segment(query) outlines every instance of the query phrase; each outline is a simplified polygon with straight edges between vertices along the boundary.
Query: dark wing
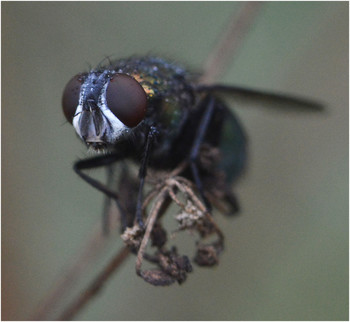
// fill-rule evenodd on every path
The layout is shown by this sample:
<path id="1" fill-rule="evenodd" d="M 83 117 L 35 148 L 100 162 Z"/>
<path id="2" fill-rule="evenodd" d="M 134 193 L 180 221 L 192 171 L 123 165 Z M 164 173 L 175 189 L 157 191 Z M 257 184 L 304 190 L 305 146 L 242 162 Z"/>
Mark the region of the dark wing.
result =
<path id="1" fill-rule="evenodd" d="M 234 99 L 244 102 L 244 105 L 252 104 L 269 108 L 275 108 L 293 111 L 304 111 L 318 112 L 326 110 L 323 104 L 311 100 L 282 94 L 272 93 L 251 89 L 227 85 L 215 84 L 213 85 L 198 85 L 193 89 L 197 92 L 201 92 L 230 95 Z"/>

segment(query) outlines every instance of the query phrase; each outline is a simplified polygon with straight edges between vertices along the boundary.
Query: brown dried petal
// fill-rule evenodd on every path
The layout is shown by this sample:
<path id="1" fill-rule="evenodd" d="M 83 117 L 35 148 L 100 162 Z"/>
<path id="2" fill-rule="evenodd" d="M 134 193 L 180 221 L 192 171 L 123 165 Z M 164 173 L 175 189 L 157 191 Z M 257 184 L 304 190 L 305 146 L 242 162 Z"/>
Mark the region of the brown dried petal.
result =
<path id="1" fill-rule="evenodd" d="M 141 272 L 141 277 L 147 282 L 155 286 L 167 286 L 172 284 L 177 280 L 172 277 L 164 272 L 159 270 L 146 270 Z"/>
<path id="2" fill-rule="evenodd" d="M 200 266 L 213 266 L 217 264 L 218 264 L 219 260 L 218 255 L 218 250 L 212 245 L 199 245 L 198 248 L 194 261 Z"/>
<path id="3" fill-rule="evenodd" d="M 167 232 L 162 227 L 159 223 L 156 223 L 153 228 L 152 232 L 151 233 L 152 246 L 159 248 L 163 247 L 167 241 Z"/>
<path id="4" fill-rule="evenodd" d="M 188 257 L 186 256 L 181 256 L 177 255 L 176 248 L 172 248 L 171 251 L 164 254 L 159 254 L 159 265 L 162 269 L 165 272 L 174 278 L 180 284 L 185 281 L 187 277 L 187 273 L 192 272 L 192 266 Z"/>

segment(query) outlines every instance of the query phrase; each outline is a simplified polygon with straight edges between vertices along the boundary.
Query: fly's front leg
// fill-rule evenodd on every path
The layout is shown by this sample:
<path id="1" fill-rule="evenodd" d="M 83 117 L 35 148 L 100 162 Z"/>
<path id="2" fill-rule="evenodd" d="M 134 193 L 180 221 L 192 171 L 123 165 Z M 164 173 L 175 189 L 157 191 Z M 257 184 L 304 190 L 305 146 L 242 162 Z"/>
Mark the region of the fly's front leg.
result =
<path id="1" fill-rule="evenodd" d="M 209 124 L 213 115 L 214 110 L 215 106 L 214 98 L 208 95 L 203 99 L 201 104 L 207 104 L 205 108 L 204 113 L 201 120 L 197 130 L 196 136 L 191 149 L 189 161 L 193 177 L 196 185 L 204 203 L 208 211 L 211 211 L 211 205 L 205 195 L 197 164 L 201 145 L 203 143 L 206 133 Z"/>
<path id="2" fill-rule="evenodd" d="M 142 218 L 142 209 L 143 189 L 144 183 L 147 173 L 147 168 L 152 148 L 152 145 L 156 136 L 158 132 L 156 128 L 153 126 L 151 126 L 147 136 L 147 139 L 143 156 L 139 173 L 140 182 L 137 202 L 136 211 L 136 220 L 138 224 L 141 228 L 144 228 L 144 224 Z"/>
<path id="3" fill-rule="evenodd" d="M 84 160 L 80 160 L 75 163 L 73 167 L 74 171 L 85 181 L 95 188 L 103 193 L 108 197 L 115 201 L 121 214 L 122 225 L 124 230 L 126 223 L 126 215 L 124 211 L 120 205 L 118 201 L 118 194 L 106 185 L 91 177 L 82 171 L 89 169 L 92 169 L 100 167 L 107 166 L 119 161 L 121 159 L 120 155 L 112 154 L 110 155 L 106 155 L 95 157 L 88 159 Z M 107 227 L 108 223 L 108 218 L 104 213 L 103 224 L 104 233 L 109 232 Z"/>

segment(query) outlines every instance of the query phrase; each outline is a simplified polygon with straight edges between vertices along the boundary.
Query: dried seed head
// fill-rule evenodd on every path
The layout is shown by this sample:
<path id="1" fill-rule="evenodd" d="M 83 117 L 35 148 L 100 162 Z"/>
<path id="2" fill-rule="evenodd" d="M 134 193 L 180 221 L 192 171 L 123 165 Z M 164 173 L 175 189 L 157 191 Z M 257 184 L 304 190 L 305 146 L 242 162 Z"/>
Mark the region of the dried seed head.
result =
<path id="1" fill-rule="evenodd" d="M 121 237 L 126 245 L 132 248 L 136 248 L 138 249 L 141 243 L 141 242 L 143 235 L 143 230 L 137 225 L 132 226 L 134 227 L 127 227 Z"/>
<path id="2" fill-rule="evenodd" d="M 200 224 L 204 217 L 204 212 L 202 211 L 197 207 L 189 200 L 187 200 L 185 207 L 182 209 L 180 211 L 175 217 L 178 222 L 180 226 L 179 229 L 181 230 L 186 229 L 190 229 L 194 228 Z"/>
<path id="3" fill-rule="evenodd" d="M 150 284 L 157 286 L 164 286 L 172 284 L 175 282 L 182 283 L 186 280 L 187 276 L 192 270 L 192 266 L 188 257 L 177 253 L 176 247 L 167 248 L 167 230 L 163 228 L 161 220 L 163 215 L 171 204 L 177 205 L 179 211 L 175 218 L 179 225 L 179 230 L 192 230 L 197 232 L 201 239 L 213 234 L 217 234 L 218 240 L 209 245 L 197 244 L 197 253 L 195 257 L 195 261 L 198 265 L 205 266 L 212 266 L 218 263 L 218 256 L 223 247 L 223 236 L 210 214 L 201 201 L 197 191 L 193 183 L 186 178 L 178 175 L 173 172 L 158 180 L 148 181 L 153 187 L 148 194 L 143 205 L 143 210 L 147 219 L 145 230 L 141 230 L 137 225 L 131 228 L 127 228 L 122 236 L 122 238 L 127 245 L 137 252 L 136 269 L 137 274 Z M 142 270 L 142 262 L 146 260 L 158 266 L 158 268 Z M 213 172 L 207 172 L 204 178 L 204 182 L 214 180 L 216 176 Z M 145 251 L 150 240 L 151 245 L 154 251 L 147 252 Z M 214 154 L 215 150 L 208 150 L 208 157 Z M 211 196 L 211 190 L 205 189 L 204 193 Z M 147 207 L 151 205 L 150 210 L 147 212 Z M 210 161 L 208 164 L 214 162 L 215 158 Z"/>

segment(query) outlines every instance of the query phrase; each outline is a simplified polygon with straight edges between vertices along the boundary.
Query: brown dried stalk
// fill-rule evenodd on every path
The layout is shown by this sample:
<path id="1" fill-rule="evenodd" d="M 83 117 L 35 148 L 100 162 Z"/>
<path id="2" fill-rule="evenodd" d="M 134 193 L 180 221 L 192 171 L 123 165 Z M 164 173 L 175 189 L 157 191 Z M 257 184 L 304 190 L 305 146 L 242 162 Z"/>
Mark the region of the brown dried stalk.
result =
<path id="1" fill-rule="evenodd" d="M 95 226 L 86 243 L 74 259 L 73 263 L 66 269 L 60 278 L 52 288 L 43 301 L 39 305 L 29 320 L 37 321 L 40 320 L 47 320 L 49 315 L 53 310 L 66 295 L 75 286 L 77 281 L 88 265 L 95 260 L 104 248 L 108 240 L 101 230 L 101 224 L 99 221 Z M 117 229 L 119 225 L 119 216 L 115 215 L 114 209 L 110 209 L 111 214 L 110 217 L 110 227 L 111 231 L 110 235 L 112 236 L 116 235 Z"/>
<path id="2" fill-rule="evenodd" d="M 87 303 L 90 300 L 99 292 L 106 281 L 110 278 L 113 273 L 115 273 L 120 266 L 128 256 L 131 250 L 127 247 L 123 247 L 101 272 L 92 282 L 85 291 L 82 292 L 78 298 L 73 302 L 70 305 L 59 317 L 58 320 L 66 321 L 67 320 L 71 320 Z"/>
<path id="3" fill-rule="evenodd" d="M 255 2 L 245 2 L 238 13 L 234 12 L 233 16 L 229 20 L 229 24 L 225 33 L 223 33 L 222 37 L 208 56 L 206 63 L 204 65 L 204 70 L 205 72 L 199 82 L 208 84 L 212 83 L 222 76 L 227 68 L 228 63 L 233 64 L 230 61 L 236 52 L 244 38 L 244 37 L 248 32 L 262 5 L 262 2 Z"/>

